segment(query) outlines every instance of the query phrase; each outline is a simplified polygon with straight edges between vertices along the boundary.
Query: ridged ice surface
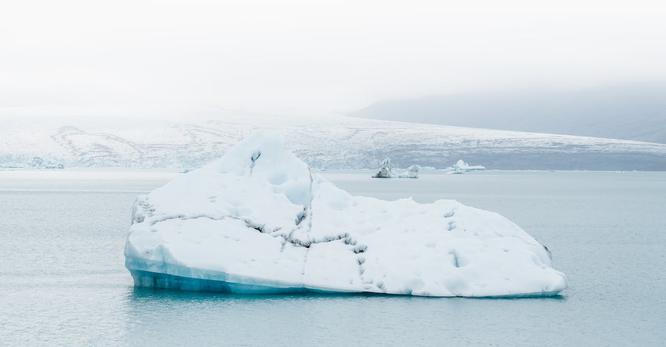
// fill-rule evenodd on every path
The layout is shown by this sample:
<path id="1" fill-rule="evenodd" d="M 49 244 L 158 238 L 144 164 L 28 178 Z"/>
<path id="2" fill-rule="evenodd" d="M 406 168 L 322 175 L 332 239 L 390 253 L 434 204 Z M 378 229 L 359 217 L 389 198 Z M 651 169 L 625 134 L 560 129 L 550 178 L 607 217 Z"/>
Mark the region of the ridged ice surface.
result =
<path id="1" fill-rule="evenodd" d="M 136 201 L 132 216 L 132 223 L 125 250 L 126 264 L 138 286 L 254 293 L 313 291 L 338 292 L 364 292 L 434 296 L 499 296 L 554 295 L 566 288 L 566 276 L 552 268 L 549 251 L 519 227 L 500 215 L 466 206 L 451 200 L 439 200 L 431 204 L 419 204 L 410 199 L 387 201 L 351 195 L 310 171 L 307 165 L 285 150 L 280 136 L 256 135 L 231 148 L 224 157 L 200 169 L 181 176 Z"/>

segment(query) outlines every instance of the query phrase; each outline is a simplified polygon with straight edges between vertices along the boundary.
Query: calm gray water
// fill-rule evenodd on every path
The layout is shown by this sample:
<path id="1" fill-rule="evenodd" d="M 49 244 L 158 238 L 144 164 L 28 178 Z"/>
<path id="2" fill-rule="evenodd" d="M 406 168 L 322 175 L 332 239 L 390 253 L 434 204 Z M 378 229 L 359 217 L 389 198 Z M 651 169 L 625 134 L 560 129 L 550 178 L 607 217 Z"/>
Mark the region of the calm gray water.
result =
<path id="1" fill-rule="evenodd" d="M 428 175 L 416 180 L 371 180 L 366 173 L 326 173 L 336 184 L 354 193 L 390 199 L 412 196 L 415 200 L 425 202 L 448 197 L 473 206 L 493 210 L 509 217 L 552 250 L 556 268 L 567 273 L 571 286 L 560 299 L 452 299 L 357 295 L 238 296 L 134 289 L 123 264 L 123 246 L 128 227 L 130 206 L 137 193 L 159 186 L 169 175 L 152 174 L 40 173 L 0 172 L 0 345 L 16 346 L 37 345 L 229 345 L 233 346 L 390 345 L 412 346 L 431 345 L 565 346 L 578 345 L 664 345 L 666 333 L 666 173 L 556 172 L 489 172 L 465 175 Z"/>

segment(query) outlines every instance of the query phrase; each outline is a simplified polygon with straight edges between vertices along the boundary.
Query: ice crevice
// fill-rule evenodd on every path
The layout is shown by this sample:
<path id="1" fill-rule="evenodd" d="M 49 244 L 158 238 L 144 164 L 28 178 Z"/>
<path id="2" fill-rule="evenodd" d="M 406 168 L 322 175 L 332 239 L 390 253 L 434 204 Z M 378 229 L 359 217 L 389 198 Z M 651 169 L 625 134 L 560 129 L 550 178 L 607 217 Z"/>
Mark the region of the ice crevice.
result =
<path id="1" fill-rule="evenodd" d="M 248 229 L 252 229 L 260 233 L 269 235 L 273 237 L 280 238 L 285 242 L 293 245 L 299 247 L 309 248 L 311 245 L 316 244 L 343 240 L 345 244 L 352 245 L 356 245 L 349 233 L 331 234 L 319 238 L 299 239 L 293 236 L 293 232 L 286 234 L 277 233 L 281 230 L 280 226 L 273 229 L 267 229 L 265 223 L 258 223 L 251 220 L 229 215 L 225 216 L 213 216 L 202 214 L 197 215 L 181 215 L 163 216 L 150 221 L 150 226 L 154 226 L 161 223 L 173 220 L 185 221 L 202 218 L 217 221 L 228 219 L 242 221 Z M 356 246 L 353 250 L 354 253 L 362 253 L 366 248 L 360 249 Z"/>
<path id="2" fill-rule="evenodd" d="M 254 152 L 253 152 L 251 157 L 250 158 L 251 161 L 250 166 L 250 176 L 252 173 L 257 160 L 261 157 L 261 151 L 256 151 Z"/>
<path id="3" fill-rule="evenodd" d="M 410 199 L 388 201 L 351 195 L 315 173 L 303 162 L 285 149 L 280 135 L 253 135 L 232 148 L 221 158 L 199 169 L 191 171 L 137 199 L 132 210 L 130 231 L 125 248 L 126 265 L 138 286 L 258 293 L 317 291 L 332 292 L 362 292 L 438 296 L 464 296 L 468 297 L 556 295 L 566 288 L 566 275 L 552 268 L 550 251 L 512 222 L 498 214 L 466 206 L 452 200 L 441 200 L 428 204 L 420 204 Z"/>

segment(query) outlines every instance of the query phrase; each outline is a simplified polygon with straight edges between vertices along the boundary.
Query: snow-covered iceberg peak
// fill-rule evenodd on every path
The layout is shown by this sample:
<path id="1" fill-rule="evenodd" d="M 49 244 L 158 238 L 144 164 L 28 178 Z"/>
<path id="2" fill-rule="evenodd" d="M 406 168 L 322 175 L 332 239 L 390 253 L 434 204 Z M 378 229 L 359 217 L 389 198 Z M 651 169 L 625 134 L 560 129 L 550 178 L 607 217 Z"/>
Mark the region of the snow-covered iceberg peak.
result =
<path id="1" fill-rule="evenodd" d="M 496 296 L 555 295 L 566 287 L 565 276 L 552 268 L 549 252 L 519 227 L 500 215 L 465 206 L 455 201 L 440 200 L 430 204 L 419 204 L 410 199 L 391 201 L 352 196 L 311 171 L 305 164 L 284 148 L 281 137 L 263 134 L 250 137 L 229 150 L 224 157 L 202 168 L 183 175 L 137 200 L 132 212 L 132 224 L 125 249 L 126 265 L 138 286 L 247 293 L 268 293 L 313 291 L 336 292 L 363 292 L 436 296 Z"/>
<path id="2" fill-rule="evenodd" d="M 265 184 L 271 187 L 275 194 L 284 194 L 292 203 L 303 205 L 311 200 L 311 194 L 312 177 L 308 166 L 284 148 L 284 140 L 281 136 L 270 132 L 264 133 L 262 132 L 245 140 L 240 144 L 230 149 L 224 157 L 209 164 L 200 171 L 205 173 L 229 175 L 244 178 L 251 181 L 247 183 L 261 186 Z"/>

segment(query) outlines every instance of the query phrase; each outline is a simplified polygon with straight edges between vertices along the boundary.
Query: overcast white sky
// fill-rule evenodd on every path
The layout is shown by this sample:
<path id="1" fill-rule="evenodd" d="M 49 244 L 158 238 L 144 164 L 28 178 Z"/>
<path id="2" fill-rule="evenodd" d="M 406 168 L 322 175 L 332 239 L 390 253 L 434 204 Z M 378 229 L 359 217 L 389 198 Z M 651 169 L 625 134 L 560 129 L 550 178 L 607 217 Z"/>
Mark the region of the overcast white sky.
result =
<path id="1" fill-rule="evenodd" d="M 319 115 L 354 110 L 381 99 L 491 89 L 537 87 L 565 88 L 633 81 L 666 80 L 666 6 L 664 1 L 594 1 L 590 0 L 528 1 L 260 1 L 254 0 L 220 1 L 181 0 L 161 1 L 134 0 L 130 1 L 10 0 L 0 2 L 0 115 L 77 110 L 83 114 L 98 115 L 147 110 L 158 114 L 220 109 L 267 113 Z"/>

